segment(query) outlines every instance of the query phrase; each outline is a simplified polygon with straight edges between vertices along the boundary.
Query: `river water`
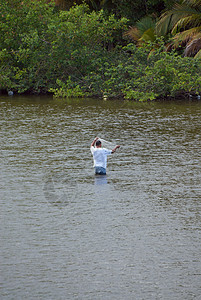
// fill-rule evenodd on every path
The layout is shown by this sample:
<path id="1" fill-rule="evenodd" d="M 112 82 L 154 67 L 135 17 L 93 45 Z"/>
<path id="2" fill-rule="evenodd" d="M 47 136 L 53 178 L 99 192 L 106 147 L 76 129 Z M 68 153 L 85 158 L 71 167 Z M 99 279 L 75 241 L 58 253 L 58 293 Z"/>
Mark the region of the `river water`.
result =
<path id="1" fill-rule="evenodd" d="M 200 226 L 201 180 L 201 102 L 138 103 L 92 99 L 55 100 L 50 97 L 10 97 L 0 96 L 1 149 L 0 154 L 0 236 L 1 240 L 0 249 L 0 299 L 75 299 L 84 300 L 177 299 L 201 299 L 201 266 L 200 262 L 201 244 Z M 92 158 L 89 147 L 96 135 L 122 147 L 108 158 L 107 176 L 99 177 L 94 175 Z"/>

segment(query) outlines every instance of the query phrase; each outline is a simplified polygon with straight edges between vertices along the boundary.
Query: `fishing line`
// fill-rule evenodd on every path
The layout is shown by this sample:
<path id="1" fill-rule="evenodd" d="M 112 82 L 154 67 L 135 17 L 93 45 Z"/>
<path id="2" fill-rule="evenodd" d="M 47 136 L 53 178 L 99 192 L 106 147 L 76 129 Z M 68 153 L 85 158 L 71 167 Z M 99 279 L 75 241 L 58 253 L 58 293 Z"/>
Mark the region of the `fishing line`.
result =
<path id="1" fill-rule="evenodd" d="M 103 148 L 106 148 L 110 150 L 114 149 L 117 144 L 116 145 L 115 141 L 108 141 L 104 139 L 100 138 L 97 139 L 100 140 Z"/>

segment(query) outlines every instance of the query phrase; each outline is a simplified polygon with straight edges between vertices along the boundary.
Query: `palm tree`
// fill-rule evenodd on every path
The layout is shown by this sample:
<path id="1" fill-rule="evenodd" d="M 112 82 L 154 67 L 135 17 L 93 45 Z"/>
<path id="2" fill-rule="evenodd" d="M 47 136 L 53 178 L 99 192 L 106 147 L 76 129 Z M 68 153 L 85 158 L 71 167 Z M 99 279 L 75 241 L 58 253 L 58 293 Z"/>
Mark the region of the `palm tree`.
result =
<path id="1" fill-rule="evenodd" d="M 124 35 L 125 36 L 127 36 L 133 40 L 136 41 L 139 46 L 143 44 L 144 42 L 148 42 L 149 41 L 154 42 L 156 38 L 155 31 L 155 22 L 152 17 L 148 16 L 146 16 L 137 22 L 135 26 L 131 27 Z"/>
<path id="2" fill-rule="evenodd" d="M 173 37 L 173 43 L 176 48 L 180 45 L 185 46 L 184 56 L 190 56 L 201 57 L 201 0 L 182 0 L 175 4 L 172 9 L 167 11 L 162 14 L 159 20 L 156 25 L 156 34 L 166 36 L 169 32 Z"/>

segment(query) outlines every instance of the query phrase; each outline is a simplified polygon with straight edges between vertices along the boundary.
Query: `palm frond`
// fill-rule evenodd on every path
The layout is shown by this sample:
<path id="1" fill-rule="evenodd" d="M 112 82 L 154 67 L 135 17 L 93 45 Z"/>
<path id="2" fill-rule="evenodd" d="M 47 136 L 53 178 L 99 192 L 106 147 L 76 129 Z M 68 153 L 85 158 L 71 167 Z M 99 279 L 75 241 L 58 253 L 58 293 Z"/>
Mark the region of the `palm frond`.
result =
<path id="1" fill-rule="evenodd" d="M 196 38 L 198 39 L 193 39 L 192 41 L 188 43 L 184 52 L 184 56 L 193 56 L 197 55 L 197 54 L 201 49 L 201 38 Z"/>
<path id="2" fill-rule="evenodd" d="M 197 15 L 187 16 L 181 19 L 176 23 L 172 29 L 171 33 L 174 35 L 177 34 L 178 31 L 183 30 L 186 28 L 195 27 L 201 26 L 201 12 L 200 15 Z"/>
<path id="3" fill-rule="evenodd" d="M 153 40 L 153 36 L 155 35 L 155 23 L 152 18 L 148 16 L 148 17 L 143 18 L 136 23 L 136 26 L 130 28 L 124 35 L 129 37 L 135 41 L 139 41 L 140 42 L 144 41 Z"/>
<path id="4" fill-rule="evenodd" d="M 154 42 L 156 38 L 155 32 L 153 28 L 148 28 L 150 29 L 146 30 L 138 41 L 141 43 L 142 42 L 146 42 L 151 41 L 149 42 Z"/>
<path id="5" fill-rule="evenodd" d="M 164 35 L 171 31 L 173 27 L 175 27 L 178 22 L 182 19 L 189 16 L 196 15 L 200 16 L 201 12 L 201 10 L 198 10 L 189 6 L 181 4 L 175 4 L 173 8 L 163 13 L 160 18 L 156 25 L 156 33 L 160 35 Z"/>
<path id="6" fill-rule="evenodd" d="M 158 22 L 156 24 L 156 33 L 159 35 L 163 35 L 167 34 L 170 30 L 171 27 L 172 29 L 172 23 L 173 13 L 172 11 L 168 11 L 168 12 L 163 13 L 160 18 Z"/>
<path id="7" fill-rule="evenodd" d="M 140 34 L 139 30 L 135 27 L 131 27 L 128 31 L 124 33 L 124 37 L 128 37 L 135 41 L 136 41 L 140 38 Z"/>
<path id="8" fill-rule="evenodd" d="M 143 34 L 147 29 L 151 28 L 155 28 L 155 21 L 152 21 L 154 20 L 150 17 L 148 16 L 141 19 L 141 20 L 136 23 L 136 26 L 141 34 Z"/>
<path id="9" fill-rule="evenodd" d="M 201 48 L 194 57 L 195 58 L 200 58 L 201 60 Z"/>
<path id="10" fill-rule="evenodd" d="M 194 40 L 192 39 L 196 39 L 200 37 L 201 37 L 201 27 L 195 27 L 197 28 L 192 28 L 188 30 L 181 32 L 175 35 L 173 39 L 174 46 L 177 48 L 178 46 L 182 44 L 185 45 L 190 41 Z"/>
<path id="11" fill-rule="evenodd" d="M 201 0 L 183 0 L 183 3 L 189 6 L 194 7 L 195 7 L 199 8 L 201 5 Z"/>

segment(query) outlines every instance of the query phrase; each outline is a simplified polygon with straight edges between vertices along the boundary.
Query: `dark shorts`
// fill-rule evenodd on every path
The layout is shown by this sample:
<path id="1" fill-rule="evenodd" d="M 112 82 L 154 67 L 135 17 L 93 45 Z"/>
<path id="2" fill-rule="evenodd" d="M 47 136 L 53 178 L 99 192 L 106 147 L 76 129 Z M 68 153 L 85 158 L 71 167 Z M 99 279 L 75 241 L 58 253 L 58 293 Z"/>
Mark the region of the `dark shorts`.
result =
<path id="1" fill-rule="evenodd" d="M 98 175 L 106 175 L 106 169 L 102 167 L 96 167 L 94 168 L 95 170 L 95 174 Z"/>

